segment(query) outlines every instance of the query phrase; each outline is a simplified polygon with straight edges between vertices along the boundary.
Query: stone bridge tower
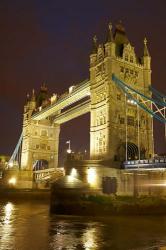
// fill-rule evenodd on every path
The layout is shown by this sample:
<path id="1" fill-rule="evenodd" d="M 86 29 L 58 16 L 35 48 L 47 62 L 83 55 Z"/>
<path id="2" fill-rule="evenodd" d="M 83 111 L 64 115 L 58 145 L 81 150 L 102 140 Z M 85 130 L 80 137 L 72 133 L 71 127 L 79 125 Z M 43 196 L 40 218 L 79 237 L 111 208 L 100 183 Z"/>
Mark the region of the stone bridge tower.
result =
<path id="1" fill-rule="evenodd" d="M 142 58 L 138 58 L 133 47 L 129 41 L 124 28 L 120 22 L 116 27 L 113 35 L 111 23 L 110 24 L 106 43 L 104 45 L 98 44 L 96 36 L 93 40 L 93 49 L 90 58 L 90 78 L 91 100 L 91 116 L 90 139 L 91 159 L 110 159 L 112 162 L 125 160 L 125 150 L 127 147 L 128 159 L 138 159 L 139 155 L 138 151 L 140 152 L 141 158 L 148 158 L 153 156 L 153 121 L 150 115 L 149 115 L 135 105 L 132 101 L 127 99 L 124 94 L 120 89 L 112 80 L 112 74 L 115 74 L 119 78 L 135 89 L 138 90 L 147 96 L 151 97 L 151 93 L 148 88 L 151 84 L 151 58 L 148 51 L 146 38 L 144 42 L 144 52 Z M 139 120 L 138 117 L 138 111 L 139 113 Z"/>
<path id="2" fill-rule="evenodd" d="M 32 119 L 33 112 L 37 109 L 41 109 L 42 105 L 46 105 L 47 99 L 47 88 L 43 85 L 40 92 L 38 96 L 36 97 L 33 90 L 31 99 L 28 98 L 26 105 L 24 106 L 23 129 L 22 153 L 21 162 L 21 169 L 32 170 L 38 160 L 40 162 L 44 161 L 48 168 L 53 168 L 57 167 L 58 163 L 58 153 L 59 141 L 60 125 L 54 124 L 52 120 L 48 118 L 42 120 L 36 121 Z"/>

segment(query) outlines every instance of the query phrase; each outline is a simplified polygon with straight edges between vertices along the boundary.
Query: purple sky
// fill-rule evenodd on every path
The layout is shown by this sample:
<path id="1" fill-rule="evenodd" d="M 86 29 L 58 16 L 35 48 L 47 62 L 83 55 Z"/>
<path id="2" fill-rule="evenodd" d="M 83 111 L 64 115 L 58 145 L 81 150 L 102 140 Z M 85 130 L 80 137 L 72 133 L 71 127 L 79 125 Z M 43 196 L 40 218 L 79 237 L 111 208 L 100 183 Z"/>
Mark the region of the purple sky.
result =
<path id="1" fill-rule="evenodd" d="M 119 20 L 123 20 L 129 39 L 134 46 L 138 55 L 142 55 L 143 42 L 144 36 L 147 36 L 150 53 L 152 57 L 152 78 L 153 86 L 162 92 L 166 92 L 166 72 L 165 68 L 166 54 L 166 1 L 138 0 L 140 1 L 126 0 L 115 1 L 105 0 L 78 1 L 34 0 L 0 0 L 0 108 L 0 115 L 1 119 L 0 128 L 0 154 L 11 154 L 16 144 L 21 132 L 23 107 L 26 99 L 26 93 L 31 92 L 32 88 L 39 89 L 42 83 L 46 82 L 50 93 L 62 93 L 70 86 L 89 77 L 89 56 L 92 44 L 92 37 L 96 34 L 100 42 L 104 42 L 106 36 L 109 20 L 114 24 Z M 64 141 L 71 139 L 73 149 L 78 150 L 88 149 L 89 134 L 88 130 L 89 124 L 89 114 L 85 116 L 63 125 L 60 139 L 62 152 L 66 146 Z M 164 140 L 164 129 L 162 125 L 158 123 L 155 126 L 156 152 L 162 152 L 166 151 L 166 146 Z"/>

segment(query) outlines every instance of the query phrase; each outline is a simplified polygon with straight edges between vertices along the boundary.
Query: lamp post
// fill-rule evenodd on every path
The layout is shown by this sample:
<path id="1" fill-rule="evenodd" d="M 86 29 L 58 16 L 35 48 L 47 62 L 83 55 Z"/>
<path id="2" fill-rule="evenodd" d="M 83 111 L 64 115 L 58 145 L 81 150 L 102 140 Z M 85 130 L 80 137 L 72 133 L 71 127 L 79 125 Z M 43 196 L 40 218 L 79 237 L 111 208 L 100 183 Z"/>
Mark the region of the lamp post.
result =
<path id="1" fill-rule="evenodd" d="M 68 152 L 70 155 L 71 151 L 71 141 L 69 140 L 65 142 L 67 143 L 65 144 L 68 144 L 67 154 Z"/>

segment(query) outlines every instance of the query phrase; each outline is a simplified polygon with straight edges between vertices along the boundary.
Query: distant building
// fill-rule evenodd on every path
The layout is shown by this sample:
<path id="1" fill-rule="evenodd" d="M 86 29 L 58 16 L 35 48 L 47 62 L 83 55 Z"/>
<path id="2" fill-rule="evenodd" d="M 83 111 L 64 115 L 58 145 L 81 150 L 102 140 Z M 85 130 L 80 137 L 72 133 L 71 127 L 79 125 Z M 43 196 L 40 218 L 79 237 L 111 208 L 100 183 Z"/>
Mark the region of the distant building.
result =
<path id="1" fill-rule="evenodd" d="M 5 167 L 7 164 L 10 158 L 9 156 L 4 155 L 0 155 L 0 168 L 5 168 Z"/>

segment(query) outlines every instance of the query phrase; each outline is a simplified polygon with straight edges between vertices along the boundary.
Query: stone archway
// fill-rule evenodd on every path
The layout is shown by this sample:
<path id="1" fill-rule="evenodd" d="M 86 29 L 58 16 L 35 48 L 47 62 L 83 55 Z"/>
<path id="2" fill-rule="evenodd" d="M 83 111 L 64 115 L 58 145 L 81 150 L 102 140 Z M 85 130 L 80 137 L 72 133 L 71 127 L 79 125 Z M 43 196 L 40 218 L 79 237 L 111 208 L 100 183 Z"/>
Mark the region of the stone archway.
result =
<path id="1" fill-rule="evenodd" d="M 134 160 L 138 159 L 138 146 L 135 144 L 131 142 L 128 142 L 127 145 L 127 152 L 128 160 Z M 121 143 L 117 150 L 118 156 L 117 154 L 117 159 L 121 161 L 125 161 L 126 159 L 126 143 Z"/>
<path id="2" fill-rule="evenodd" d="M 43 159 L 39 159 L 38 161 L 37 159 L 33 165 L 33 171 L 42 170 L 48 169 L 49 167 L 49 162 L 47 160 Z"/>

